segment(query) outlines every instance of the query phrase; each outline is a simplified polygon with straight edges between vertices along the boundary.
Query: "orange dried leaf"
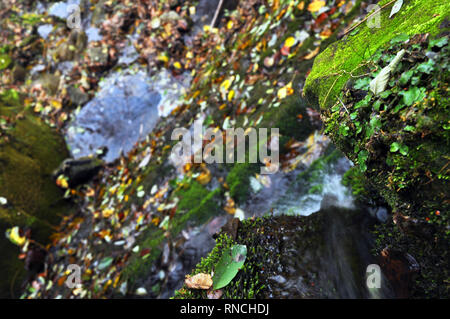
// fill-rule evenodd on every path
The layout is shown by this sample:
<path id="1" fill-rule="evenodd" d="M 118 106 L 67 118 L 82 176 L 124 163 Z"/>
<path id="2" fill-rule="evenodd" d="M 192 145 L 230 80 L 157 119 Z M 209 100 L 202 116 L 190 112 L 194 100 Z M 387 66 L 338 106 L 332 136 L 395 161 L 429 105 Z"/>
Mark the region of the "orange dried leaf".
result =
<path id="1" fill-rule="evenodd" d="M 188 288 L 193 289 L 200 289 L 207 290 L 212 287 L 213 283 L 212 278 L 210 274 L 208 274 L 200 273 L 196 275 L 191 277 L 190 276 L 186 276 L 185 283 Z"/>

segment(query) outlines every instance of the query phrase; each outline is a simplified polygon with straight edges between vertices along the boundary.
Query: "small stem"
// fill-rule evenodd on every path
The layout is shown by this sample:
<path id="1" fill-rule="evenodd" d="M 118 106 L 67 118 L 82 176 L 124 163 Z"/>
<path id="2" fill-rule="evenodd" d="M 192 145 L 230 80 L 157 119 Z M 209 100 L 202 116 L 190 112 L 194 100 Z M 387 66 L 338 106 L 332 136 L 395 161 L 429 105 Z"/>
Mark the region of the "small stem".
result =
<path id="1" fill-rule="evenodd" d="M 223 4 L 223 1 L 225 0 L 220 0 L 220 1 L 217 8 L 215 12 L 215 14 L 211 23 L 210 28 L 212 29 L 216 23 L 216 21 L 222 8 Z"/>

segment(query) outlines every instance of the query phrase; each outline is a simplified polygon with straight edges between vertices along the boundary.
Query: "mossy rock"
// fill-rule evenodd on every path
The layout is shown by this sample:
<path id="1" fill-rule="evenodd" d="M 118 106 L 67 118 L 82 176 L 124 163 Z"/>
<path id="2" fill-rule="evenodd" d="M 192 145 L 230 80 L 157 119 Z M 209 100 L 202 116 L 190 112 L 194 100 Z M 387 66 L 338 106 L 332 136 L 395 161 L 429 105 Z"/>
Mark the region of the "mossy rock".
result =
<path id="1" fill-rule="evenodd" d="M 449 184 L 448 155 L 450 151 L 450 142 L 448 120 L 449 111 L 448 94 L 448 28 L 444 21 L 450 11 L 450 4 L 442 3 L 431 6 L 427 1 L 411 1 L 404 2 L 402 9 L 392 19 L 388 18 L 390 7 L 381 16 L 382 29 L 369 29 L 365 24 L 358 27 L 355 34 L 334 44 L 318 57 L 305 87 L 306 96 L 320 108 L 326 132 L 341 151 L 358 166 L 360 178 L 358 182 L 358 174 L 352 174 L 354 190 L 366 196 L 375 190 L 379 195 L 370 195 L 373 200 L 380 196 L 392 207 L 395 224 L 391 223 L 378 232 L 377 253 L 386 247 L 409 253 L 418 259 L 422 269 L 410 292 L 413 297 L 447 297 L 448 263 L 448 238 Z M 403 48 L 406 53 L 390 76 L 387 88 L 379 95 L 374 95 L 369 89 L 369 83 Z M 358 77 L 350 79 L 350 73 Z"/>
<path id="2" fill-rule="evenodd" d="M 239 227 L 237 236 L 235 240 L 223 233 L 218 237 L 216 246 L 207 257 L 203 259 L 190 274 L 211 273 L 219 261 L 224 251 L 236 244 L 247 245 L 247 258 L 242 268 L 230 283 L 222 289 L 223 293 L 222 298 L 229 299 L 292 298 L 359 298 L 370 297 L 365 285 L 365 272 L 367 265 L 375 260 L 369 253 L 372 242 L 369 231 L 372 227 L 374 222 L 368 214 L 360 211 L 353 211 L 331 207 L 306 217 L 289 216 L 267 217 L 243 221 Z M 184 286 L 174 294 L 176 299 L 207 299 L 206 290 L 195 290 Z M 391 293 L 386 285 L 385 296 Z"/>
<path id="3" fill-rule="evenodd" d="M 400 11 L 390 19 L 389 16 L 393 3 L 381 10 L 380 23 L 380 28 L 371 28 L 364 22 L 343 39 L 332 44 L 315 59 L 313 67 L 305 82 L 304 93 L 310 103 L 321 109 L 327 109 L 336 103 L 342 89 L 351 76 L 356 76 L 364 72 L 365 62 L 381 47 L 387 44 L 395 37 L 401 34 L 406 34 L 410 36 L 421 33 L 428 33 L 435 35 L 441 32 L 439 27 L 450 14 L 450 3 L 443 1 L 430 3 L 426 0 L 405 0 Z M 390 0 L 382 0 L 377 4 L 381 7 L 390 2 Z"/>
<path id="4" fill-rule="evenodd" d="M 0 140 L 0 195 L 8 200 L 7 206 L 0 207 L 0 242 L 2 254 L 0 261 L 0 268 L 4 277 L 10 279 L 1 282 L 0 291 L 0 297 L 11 297 L 11 291 L 16 293 L 24 274 L 23 270 L 23 264 L 17 257 L 19 249 L 9 242 L 3 235 L 7 228 L 14 226 L 31 229 L 33 239 L 45 243 L 48 237 L 59 223 L 61 216 L 70 210 L 70 205 L 63 200 L 63 193 L 56 185 L 51 176 L 53 171 L 68 154 L 63 140 L 56 132 L 31 113 L 18 105 L 20 100 L 10 99 L 8 105 L 3 104 L 0 108 L 0 117 L 11 119 L 12 124 L 3 137 L 8 138 Z"/>

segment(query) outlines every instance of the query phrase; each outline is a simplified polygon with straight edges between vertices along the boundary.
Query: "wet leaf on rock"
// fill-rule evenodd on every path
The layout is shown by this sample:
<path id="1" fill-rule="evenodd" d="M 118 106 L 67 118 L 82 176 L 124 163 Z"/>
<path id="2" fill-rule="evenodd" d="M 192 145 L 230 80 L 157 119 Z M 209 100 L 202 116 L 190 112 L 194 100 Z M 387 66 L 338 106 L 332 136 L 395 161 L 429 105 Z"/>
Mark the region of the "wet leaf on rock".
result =
<path id="1" fill-rule="evenodd" d="M 247 245 L 234 245 L 228 249 L 224 252 L 221 258 L 216 266 L 213 281 L 214 283 L 213 288 L 217 290 L 226 286 L 231 282 L 243 265 L 246 259 L 247 253 Z"/>

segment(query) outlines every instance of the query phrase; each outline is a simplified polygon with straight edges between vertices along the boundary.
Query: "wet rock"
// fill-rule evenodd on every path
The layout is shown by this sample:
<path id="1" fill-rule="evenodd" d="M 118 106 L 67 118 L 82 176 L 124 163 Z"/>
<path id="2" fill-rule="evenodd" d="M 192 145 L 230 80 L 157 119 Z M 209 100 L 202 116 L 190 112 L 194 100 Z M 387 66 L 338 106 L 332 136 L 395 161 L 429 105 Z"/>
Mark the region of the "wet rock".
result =
<path id="1" fill-rule="evenodd" d="M 63 175 L 68 178 L 69 187 L 74 188 L 78 186 L 86 183 L 96 176 L 103 166 L 104 162 L 100 159 L 93 157 L 85 157 L 78 159 L 67 159 L 63 161 L 58 170 L 55 171 L 53 175 L 55 179 L 56 178 L 61 175 Z"/>
<path id="2" fill-rule="evenodd" d="M 89 101 L 73 119 L 67 129 L 66 138 L 74 158 L 78 158 L 92 154 L 101 147 L 106 146 L 109 150 L 105 158 L 105 162 L 110 162 L 120 157 L 121 153 L 127 154 L 140 139 L 144 138 L 151 132 L 158 120 L 160 114 L 164 115 L 177 105 L 177 100 L 182 92 L 178 83 L 172 81 L 169 74 L 151 79 L 142 70 L 135 73 L 128 71 L 113 74 L 100 83 L 100 89 L 96 97 Z M 165 109 L 168 105 L 171 109 Z"/>
<path id="3" fill-rule="evenodd" d="M 108 47 L 106 46 L 100 46 L 96 47 L 92 47 L 88 48 L 87 53 L 90 63 L 90 65 L 94 66 L 95 65 L 103 66 L 107 65 L 109 56 L 108 51 Z"/>
<path id="4" fill-rule="evenodd" d="M 44 39 L 47 39 L 48 35 L 52 32 L 53 28 L 53 25 L 49 24 L 46 24 L 39 26 L 37 29 L 38 34 Z"/>
<path id="5" fill-rule="evenodd" d="M 79 106 L 83 105 L 89 101 L 89 95 L 86 93 L 82 91 L 77 87 L 73 86 L 69 86 L 67 90 L 69 97 L 70 100 L 73 106 Z"/>
<path id="6" fill-rule="evenodd" d="M 65 2 L 59 2 L 55 3 L 51 6 L 50 7 L 48 11 L 48 15 L 57 17 L 61 19 L 67 19 L 69 16 L 70 10 L 69 12 L 69 7 L 72 5 L 78 5 L 80 4 L 80 0 L 68 0 Z"/>
<path id="7" fill-rule="evenodd" d="M 414 278 L 420 270 L 420 266 L 414 257 L 407 253 L 385 248 L 381 253 L 381 260 L 380 265 L 382 268 L 383 272 L 389 280 L 395 291 L 398 298 L 408 298 L 410 295 L 410 289 L 413 283 Z"/>
<path id="8" fill-rule="evenodd" d="M 19 64 L 16 64 L 12 70 L 11 77 L 11 79 L 13 83 L 20 82 L 24 82 L 25 80 L 26 75 L 26 71 L 24 67 Z"/>
<path id="9" fill-rule="evenodd" d="M 47 255 L 47 251 L 41 247 L 35 246 L 31 246 L 28 250 L 26 254 L 25 261 L 25 268 L 28 272 L 28 278 L 27 280 L 30 284 L 34 280 L 37 275 L 45 270 L 45 260 Z"/>

